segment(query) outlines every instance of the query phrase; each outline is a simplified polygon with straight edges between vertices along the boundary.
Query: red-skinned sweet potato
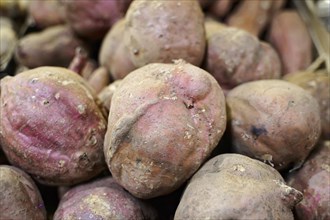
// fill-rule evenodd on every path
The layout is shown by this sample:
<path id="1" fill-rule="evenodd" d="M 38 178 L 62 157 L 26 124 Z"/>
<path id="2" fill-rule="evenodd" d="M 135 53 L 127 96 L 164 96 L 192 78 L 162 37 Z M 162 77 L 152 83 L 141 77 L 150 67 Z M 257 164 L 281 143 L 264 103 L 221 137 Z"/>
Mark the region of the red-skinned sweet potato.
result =
<path id="1" fill-rule="evenodd" d="M 209 155 L 218 143 L 225 129 L 226 115 L 224 96 L 216 80 L 204 70 L 182 61 L 177 60 L 175 64 L 151 64 L 133 71 L 123 79 L 112 97 L 107 134 L 106 134 L 104 150 L 106 161 L 114 178 L 125 188 L 135 196 L 141 198 L 151 198 L 171 193 L 186 181 L 198 168 Z"/>
<path id="2" fill-rule="evenodd" d="M 150 63 L 170 63 L 175 59 L 182 59 L 196 66 L 200 66 L 204 56 L 205 46 L 204 16 L 197 0 L 189 1 L 183 1 L 143 0 L 141 1 L 133 1 L 128 10 L 125 18 L 127 27 L 126 32 L 127 36 L 125 39 L 126 46 L 128 47 L 132 62 L 138 68 Z"/>
<path id="3" fill-rule="evenodd" d="M 329 94 L 330 88 L 330 79 L 328 74 L 324 71 L 321 70 L 316 72 L 300 72 L 284 75 L 283 79 L 287 81 L 295 84 L 301 87 L 309 92 L 318 102 L 320 109 L 321 120 L 322 126 L 322 137 L 328 140 L 330 139 L 330 92 Z"/>
<path id="4" fill-rule="evenodd" d="M 117 80 L 115 81 L 103 89 L 102 90 L 98 95 L 98 97 L 103 106 L 109 111 L 110 109 L 112 97 L 114 92 L 119 86 L 121 82 L 121 80 Z"/>
<path id="5" fill-rule="evenodd" d="M 70 63 L 75 55 L 76 48 L 80 47 L 87 49 L 87 45 L 80 39 L 76 36 L 68 26 L 64 25 L 60 25 L 47 28 L 40 32 L 29 34 L 19 40 L 16 50 L 16 60 L 21 64 L 29 68 L 34 68 L 42 66 L 55 66 L 68 67 Z"/>
<path id="6" fill-rule="evenodd" d="M 298 86 L 283 80 L 261 80 L 247 83 L 236 87 L 229 92 L 226 98 L 228 109 L 228 118 L 230 130 L 232 138 L 234 152 L 240 153 L 269 163 L 279 170 L 293 169 L 300 167 L 319 139 L 321 132 L 321 122 L 318 103 L 309 93 Z"/>
<path id="7" fill-rule="evenodd" d="M 114 80 L 121 79 L 123 78 L 137 67 L 132 63 L 127 46 L 124 42 L 125 32 L 126 22 L 125 24 L 125 19 L 121 19 L 115 24 L 107 34 L 103 40 L 100 51 L 99 57 L 99 61 L 100 65 L 106 67 L 108 71 L 111 75 Z"/>
<path id="8" fill-rule="evenodd" d="M 29 2 L 28 8 L 28 12 L 29 14 L 33 20 L 33 25 L 39 28 L 44 28 L 65 23 L 64 14 L 64 10 L 59 3 L 59 1 L 39 0 L 34 0 Z"/>
<path id="9" fill-rule="evenodd" d="M 114 23 L 121 18 L 124 17 L 126 11 L 132 0 L 86 0 L 82 1 L 78 0 L 60 0 L 64 8 L 66 21 L 78 35 L 92 40 L 98 40 L 102 39 Z"/>
<path id="10" fill-rule="evenodd" d="M 302 198 L 302 193 L 297 190 L 286 185 L 280 174 L 273 168 L 261 162 L 239 154 L 223 154 L 211 159 L 202 166 L 192 178 L 188 184 L 185 190 L 175 214 L 175 220 L 188 219 L 284 219 L 293 220 L 293 214 L 291 210 Z"/>
<path id="11" fill-rule="evenodd" d="M 263 79 L 278 79 L 281 75 L 281 65 L 279 57 L 273 48 L 266 43 L 259 41 L 256 37 L 245 31 L 236 28 L 223 26 L 222 24 L 216 25 L 214 21 L 207 21 L 205 22 L 207 41 L 208 45 L 206 55 L 205 69 L 213 75 L 224 89 L 230 89 L 245 82 Z"/>
<path id="12" fill-rule="evenodd" d="M 131 219 L 133 220 L 156 219 L 157 214 L 153 208 L 142 201 L 135 198 L 127 192 L 110 177 L 75 187 L 71 189 L 63 196 L 54 216 L 54 220 L 71 219 L 113 219 L 124 220 Z"/>
<path id="13" fill-rule="evenodd" d="M 3 220 L 32 219 L 39 220 L 46 220 L 46 212 L 44 204 L 42 198 L 38 189 L 31 177 L 21 170 L 13 166 L 1 165 L 0 168 L 0 199 L 1 203 L 0 210 L 0 219 Z"/>
<path id="14" fill-rule="evenodd" d="M 229 26 L 237 27 L 238 28 L 243 29 L 256 36 L 260 35 L 271 20 L 274 15 L 284 4 L 287 0 L 243 0 L 237 8 L 234 13 L 231 14 L 227 22 Z"/>
<path id="15" fill-rule="evenodd" d="M 283 74 L 292 73 L 304 70 L 312 63 L 312 40 L 306 26 L 303 21 L 300 17 L 297 11 L 291 10 L 287 10 L 278 13 L 273 18 L 269 32 L 269 40 L 271 44 L 277 51 L 280 56 L 283 68 Z"/>
<path id="16" fill-rule="evenodd" d="M 295 208 L 296 220 L 311 219 L 330 219 L 330 190 L 329 192 L 330 186 L 330 140 L 323 142 L 319 144 L 309 157 L 301 168 L 295 172 L 289 173 L 287 180 L 289 185 L 303 192 L 304 198 Z"/>
<path id="17" fill-rule="evenodd" d="M 108 72 L 106 68 L 104 67 L 100 67 L 93 72 L 88 80 L 88 84 L 93 88 L 96 94 L 97 94 L 110 83 L 110 77 Z"/>
<path id="18" fill-rule="evenodd" d="M 1 89 L 0 110 L 1 114 L 0 123 L 0 142 L 9 161 L 32 175 L 37 181 L 51 185 L 69 185 L 90 179 L 104 169 L 104 156 L 102 152 L 103 142 L 106 129 L 106 121 L 99 106 L 95 95 L 87 83 L 77 74 L 64 68 L 54 67 L 41 67 L 18 74 L 14 77 L 7 77 L 1 80 Z"/>

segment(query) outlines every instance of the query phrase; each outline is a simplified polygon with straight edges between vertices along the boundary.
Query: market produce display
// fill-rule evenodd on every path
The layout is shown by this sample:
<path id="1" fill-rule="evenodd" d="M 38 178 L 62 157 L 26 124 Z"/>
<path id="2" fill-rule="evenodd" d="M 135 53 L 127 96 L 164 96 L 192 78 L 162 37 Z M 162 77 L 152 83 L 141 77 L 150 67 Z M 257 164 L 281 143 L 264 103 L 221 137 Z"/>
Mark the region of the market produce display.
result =
<path id="1" fill-rule="evenodd" d="M 89 220 L 112 219 L 135 220 L 236 219 L 290 219 L 294 220 L 317 219 L 330 219 L 329 199 L 330 179 L 329 161 L 330 115 L 330 2 L 325 0 L 34 0 L 0 0 L 0 220 Z"/>

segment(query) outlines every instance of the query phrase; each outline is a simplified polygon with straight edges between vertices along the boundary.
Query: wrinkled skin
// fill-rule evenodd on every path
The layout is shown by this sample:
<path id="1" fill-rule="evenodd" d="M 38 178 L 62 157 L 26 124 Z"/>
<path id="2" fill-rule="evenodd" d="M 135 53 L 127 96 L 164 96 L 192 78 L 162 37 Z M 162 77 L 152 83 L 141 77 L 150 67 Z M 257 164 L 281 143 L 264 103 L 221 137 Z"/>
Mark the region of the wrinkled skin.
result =
<path id="1" fill-rule="evenodd" d="M 111 75 L 113 79 L 117 80 L 123 78 L 136 68 L 132 62 L 129 53 L 128 49 L 125 44 L 123 40 L 125 36 L 125 20 L 121 19 L 115 24 L 107 34 L 103 40 L 100 51 L 99 58 L 99 63 L 107 69 Z"/>
<path id="2" fill-rule="evenodd" d="M 21 170 L 13 166 L 1 165 L 0 168 L 0 199 L 1 203 L 0 210 L 0 219 L 12 220 L 23 219 L 46 220 L 46 212 L 44 204 L 42 198 L 38 189 L 31 177 Z"/>
<path id="3" fill-rule="evenodd" d="M 80 36 L 93 40 L 101 40 L 115 22 L 124 16 L 126 11 L 132 0 L 83 0 L 85 1 L 77 0 L 59 0 L 64 8 L 66 20 L 73 30 Z"/>
<path id="4" fill-rule="evenodd" d="M 215 147 L 218 143 L 225 129 L 226 123 L 226 113 L 224 95 L 216 80 L 204 70 L 182 61 L 178 61 L 174 64 L 151 64 L 134 71 L 124 78 L 114 93 L 111 102 L 108 127 L 105 142 L 104 151 L 107 163 L 114 178 L 133 195 L 139 198 L 151 198 L 171 193 L 181 185 L 194 173 Z"/>
<path id="5" fill-rule="evenodd" d="M 175 219 L 179 220 L 184 219 L 281 219 L 294 220 L 291 209 L 302 199 L 302 193 L 286 185 L 280 174 L 273 168 L 261 162 L 239 154 L 222 154 L 213 158 L 204 164 L 200 170 L 192 177 L 185 190 L 175 214 Z"/>
<path id="6" fill-rule="evenodd" d="M 210 22 L 205 23 L 206 28 L 208 47 L 207 49 L 205 69 L 213 75 L 221 86 L 226 89 L 230 89 L 245 82 L 264 79 L 278 79 L 281 75 L 281 65 L 279 57 L 272 47 L 266 43 L 260 41 L 254 36 L 243 30 L 230 27 L 222 27 L 221 29 L 219 24 L 216 32 L 215 25 Z"/>
<path id="7" fill-rule="evenodd" d="M 135 198 L 127 192 L 110 177 L 75 187 L 69 190 L 63 197 L 54 215 L 54 220 L 71 219 L 84 219 L 88 218 L 93 219 L 112 219 L 125 220 L 130 219 L 135 220 L 156 219 L 157 215 L 155 211 L 152 208 L 142 201 Z"/>
<path id="8" fill-rule="evenodd" d="M 175 59 L 182 59 L 196 66 L 200 66 L 204 56 L 205 46 L 204 16 L 199 4 L 196 0 L 188 1 L 183 1 L 144 0 L 140 1 L 133 1 L 128 10 L 125 18 L 127 27 L 126 31 L 127 37 L 125 38 L 126 46 L 128 47 L 132 62 L 138 68 L 150 63 L 170 63 Z"/>
<path id="9" fill-rule="evenodd" d="M 293 169 L 300 167 L 319 139 L 321 132 L 321 122 L 318 103 L 309 93 L 298 86 L 282 80 L 261 80 L 243 84 L 230 90 L 226 98 L 228 109 L 230 130 L 232 138 L 234 152 L 239 153 L 267 162 L 278 170 Z"/>
<path id="10" fill-rule="evenodd" d="M 34 68 L 42 66 L 53 66 L 68 67 L 71 61 L 75 55 L 75 51 L 77 47 L 87 48 L 86 44 L 80 39 L 75 36 L 68 26 L 62 25 L 50 27 L 40 32 L 30 34 L 20 39 L 15 53 L 16 59 L 19 63 L 29 68 Z"/>
<path id="11" fill-rule="evenodd" d="M 330 88 L 330 82 L 329 75 L 324 71 L 320 71 L 316 72 L 300 72 L 284 75 L 283 79 L 295 84 L 301 87 L 306 90 L 317 100 L 320 107 L 320 113 L 322 121 L 321 120 L 322 126 L 322 137 L 328 140 L 330 139 L 330 92 L 329 94 Z"/>
<path id="12" fill-rule="evenodd" d="M 57 67 L 41 67 L 18 74 L 14 77 L 6 77 L 1 82 L 1 105 L 0 110 L 1 114 L 0 123 L 1 128 L 0 139 L 2 147 L 9 161 L 14 165 L 29 173 L 39 182 L 50 185 L 69 185 L 90 179 L 98 174 L 105 166 L 102 150 L 104 137 L 107 123 L 96 101 L 96 97 L 85 81 L 78 75 L 66 69 Z"/>
<path id="13" fill-rule="evenodd" d="M 47 0 L 34 0 L 29 3 L 28 10 L 28 12 L 31 17 L 33 20 L 33 25 L 39 28 L 44 28 L 65 23 L 64 15 L 64 11 L 63 9 L 57 0 L 53 1 Z"/>
<path id="14" fill-rule="evenodd" d="M 324 141 L 315 149 L 310 156 L 306 161 L 301 169 L 297 170 L 296 172 L 290 173 L 287 180 L 289 185 L 303 192 L 304 198 L 301 203 L 296 206 L 295 208 L 297 220 L 310 219 L 320 219 L 325 220 L 330 218 L 330 190 L 330 156 L 330 141 Z"/>
<path id="15" fill-rule="evenodd" d="M 269 41 L 277 51 L 280 56 L 283 68 L 283 74 L 293 73 L 298 71 L 305 70 L 312 62 L 312 50 L 313 46 L 311 37 L 308 31 L 306 26 L 296 10 L 287 10 L 279 13 L 274 17 L 270 27 L 269 34 Z"/>

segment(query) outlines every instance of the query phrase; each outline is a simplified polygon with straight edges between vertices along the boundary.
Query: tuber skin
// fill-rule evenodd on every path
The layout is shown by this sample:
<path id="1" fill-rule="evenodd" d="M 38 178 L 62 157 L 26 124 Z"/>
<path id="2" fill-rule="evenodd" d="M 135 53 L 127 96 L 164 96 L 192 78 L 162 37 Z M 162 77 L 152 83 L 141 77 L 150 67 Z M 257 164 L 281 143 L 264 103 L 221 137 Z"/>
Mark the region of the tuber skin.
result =
<path id="1" fill-rule="evenodd" d="M 132 72 L 122 80 L 112 96 L 108 127 L 105 139 L 104 151 L 107 163 L 114 179 L 135 197 L 146 199 L 168 194 L 180 187 L 199 167 L 217 145 L 225 129 L 226 123 L 226 113 L 224 96 L 220 87 L 214 78 L 204 70 L 178 59 L 174 64 L 149 64 Z"/>
<path id="2" fill-rule="evenodd" d="M 105 35 L 114 23 L 118 20 L 123 17 L 132 0 L 86 0 L 82 1 L 78 0 L 60 0 L 61 4 L 64 8 L 66 20 L 75 33 L 82 37 L 92 40 L 102 40 Z"/>
<path id="3" fill-rule="evenodd" d="M 64 10 L 59 3 L 59 1 L 39 0 L 34 0 L 29 3 L 28 8 L 28 12 L 31 17 L 33 22 L 33 26 L 34 26 L 41 29 L 46 28 L 52 26 L 63 24 L 65 23 L 64 12 Z"/>
<path id="4" fill-rule="evenodd" d="M 240 84 L 245 82 L 266 79 L 278 79 L 281 75 L 281 65 L 280 60 L 276 52 L 269 44 L 260 41 L 254 36 L 243 30 L 231 27 L 227 27 L 220 24 L 216 25 L 214 21 L 209 21 L 207 19 L 205 23 L 207 40 L 208 45 L 206 55 L 205 69 L 215 77 L 222 88 L 229 90 Z"/>
<path id="5" fill-rule="evenodd" d="M 276 12 L 285 4 L 286 0 L 243 0 L 239 5 L 236 10 L 236 11 L 231 14 L 228 19 L 227 22 L 229 26 L 236 27 L 240 29 L 243 29 L 255 36 L 260 36 L 263 32 L 265 28 L 269 23 Z"/>
<path id="6" fill-rule="evenodd" d="M 317 147 L 312 153 L 301 168 L 295 172 L 289 173 L 287 180 L 289 185 L 303 192 L 304 198 L 295 208 L 296 220 L 311 219 L 330 219 L 330 191 L 329 193 L 330 185 L 330 156 L 330 140 L 320 143 Z"/>
<path id="7" fill-rule="evenodd" d="M 0 71 L 1 71 L 5 70 L 8 64 L 12 58 L 14 54 L 16 45 L 18 40 L 15 32 L 13 28 L 13 25 L 10 19 L 4 17 L 0 17 L 0 46 L 1 44 L 0 51 Z"/>
<path id="8" fill-rule="evenodd" d="M 233 146 L 233 152 L 243 154 L 268 163 L 278 170 L 295 169 L 300 167 L 316 144 L 321 134 L 321 122 L 318 103 L 314 97 L 300 87 L 283 80 L 257 80 L 259 81 L 249 82 L 236 87 L 229 92 L 226 98 L 228 111 L 228 119 Z"/>
<path id="9" fill-rule="evenodd" d="M 100 65 L 105 67 L 108 71 L 114 80 L 121 79 L 123 78 L 136 68 L 132 62 L 129 53 L 128 49 L 125 44 L 123 40 L 125 36 L 125 28 L 126 26 L 125 19 L 121 19 L 112 27 L 103 40 L 100 51 L 99 56 L 99 61 Z"/>
<path id="10" fill-rule="evenodd" d="M 277 51 L 280 56 L 283 68 L 283 73 L 286 74 L 304 70 L 311 65 L 312 61 L 312 40 L 306 26 L 300 17 L 297 11 L 293 10 L 286 10 L 280 12 L 274 16 L 273 20 L 272 20 L 269 32 L 269 41 Z"/>
<path id="11" fill-rule="evenodd" d="M 37 187 L 31 178 L 31 177 L 21 170 L 13 166 L 4 165 L 0 165 L 0 199 L 1 203 L 0 210 L 0 219 L 7 220 L 29 219 L 36 220 L 47 220 L 46 211 L 43 200 Z"/>
<path id="12" fill-rule="evenodd" d="M 234 4 L 236 0 L 216 0 L 218 1 L 214 1 L 214 2 L 209 9 L 209 13 L 215 17 L 218 18 L 222 18 L 227 15 L 230 10 L 231 9 L 233 4 Z"/>
<path id="13" fill-rule="evenodd" d="M 107 70 L 103 67 L 100 67 L 94 71 L 88 80 L 88 84 L 89 84 L 91 88 L 93 88 L 96 94 L 97 94 L 110 83 L 110 77 Z"/>
<path id="14" fill-rule="evenodd" d="M 0 142 L 9 162 L 29 173 L 39 182 L 48 185 L 72 185 L 90 179 L 98 174 L 105 168 L 104 157 L 102 150 L 107 121 L 106 120 L 96 98 L 96 96 L 86 82 L 77 74 L 64 68 L 56 67 L 40 67 L 19 74 L 13 77 L 6 77 L 1 80 L 1 89 L 0 110 L 1 114 L 0 123 L 1 130 L 0 135 Z"/>
<path id="15" fill-rule="evenodd" d="M 88 50 L 86 45 L 81 39 L 77 38 L 69 27 L 65 25 L 60 25 L 47 28 L 40 32 L 28 34 L 28 35 L 20 39 L 15 53 L 16 59 L 19 63 L 29 68 L 34 68 L 42 66 L 53 66 L 68 67 L 71 61 L 75 55 L 76 48 L 80 47 Z"/>
<path id="16" fill-rule="evenodd" d="M 297 190 L 286 185 L 280 174 L 273 168 L 261 162 L 239 154 L 222 154 L 207 161 L 197 172 L 188 183 L 175 214 L 174 220 L 189 219 L 282 219 L 293 220 L 293 214 L 291 210 L 303 198 L 302 193 Z"/>
<path id="17" fill-rule="evenodd" d="M 157 215 L 156 211 L 144 202 L 135 198 L 127 192 L 110 177 L 106 178 L 82 185 L 77 186 L 67 191 L 61 200 L 59 205 L 54 215 L 54 220 L 71 219 L 108 219 L 125 220 L 130 219 L 134 220 L 157 219 Z"/>
<path id="18" fill-rule="evenodd" d="M 109 113 L 111 104 L 112 97 L 113 95 L 115 90 L 117 90 L 122 80 L 117 80 L 115 81 L 106 87 L 102 89 L 98 95 L 98 97 L 100 101 L 104 107 Z"/>
<path id="19" fill-rule="evenodd" d="M 330 88 L 330 82 L 329 73 L 328 75 L 324 69 L 324 71 L 320 70 L 315 72 L 300 72 L 284 75 L 283 79 L 289 82 L 297 85 L 301 87 L 310 93 L 318 102 L 320 109 L 320 113 L 322 121 L 321 120 L 322 128 L 322 137 L 325 139 L 330 140 L 330 92 L 329 94 Z"/>
<path id="20" fill-rule="evenodd" d="M 170 63 L 175 59 L 182 59 L 196 66 L 200 66 L 202 62 L 204 55 L 206 43 L 205 44 L 204 16 L 200 6 L 197 0 L 185 1 L 142 0 L 140 1 L 133 1 L 126 14 L 126 32 L 125 43 L 129 50 L 130 56 L 133 63 L 136 67 L 141 67 L 150 63 Z"/>

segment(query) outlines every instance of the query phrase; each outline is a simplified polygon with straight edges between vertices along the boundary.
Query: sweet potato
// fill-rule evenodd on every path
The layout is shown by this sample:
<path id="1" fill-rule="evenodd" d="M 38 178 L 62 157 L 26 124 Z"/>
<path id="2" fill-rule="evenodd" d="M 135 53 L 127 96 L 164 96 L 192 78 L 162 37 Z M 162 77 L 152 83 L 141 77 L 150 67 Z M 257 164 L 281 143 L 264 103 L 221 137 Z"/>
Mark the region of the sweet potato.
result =
<path id="1" fill-rule="evenodd" d="M 210 14 L 211 14 L 217 18 L 221 18 L 225 16 L 230 10 L 232 6 L 235 2 L 237 0 L 217 0 L 213 2 L 213 3 L 209 9 Z"/>
<path id="2" fill-rule="evenodd" d="M 198 168 L 209 155 L 218 143 L 225 129 L 226 119 L 226 114 L 224 94 L 216 81 L 208 72 L 178 59 L 175 64 L 149 64 L 132 72 L 124 78 L 112 96 L 108 127 L 105 140 L 104 150 L 106 161 L 113 176 L 121 185 L 138 198 L 151 198 L 171 193 L 186 181 Z"/>
<path id="3" fill-rule="evenodd" d="M 204 16 L 197 0 L 189 1 L 184 1 L 143 0 L 139 1 L 133 1 L 128 10 L 125 18 L 127 27 L 126 32 L 127 36 L 125 40 L 127 46 L 133 63 L 136 67 L 141 67 L 150 63 L 170 63 L 175 59 L 182 59 L 196 66 L 200 66 L 204 56 L 205 45 Z"/>
<path id="4" fill-rule="evenodd" d="M 64 9 L 59 3 L 59 1 L 39 0 L 34 0 L 29 2 L 28 8 L 28 12 L 30 16 L 33 20 L 33 25 L 37 27 L 38 28 L 44 28 L 65 23 L 64 13 Z"/>
<path id="5" fill-rule="evenodd" d="M 115 22 L 124 16 L 127 9 L 132 0 L 86 0 L 82 1 L 78 0 L 60 0 L 64 8 L 66 21 L 78 35 L 93 40 L 101 40 Z"/>
<path id="6" fill-rule="evenodd" d="M 329 188 L 330 190 L 330 155 L 330 140 L 323 142 L 315 149 L 310 156 L 306 161 L 301 169 L 297 170 L 296 172 L 290 173 L 287 179 L 289 185 L 298 189 L 303 192 L 304 198 L 301 203 L 296 206 L 295 208 L 297 220 L 310 219 L 330 219 L 330 193 Z"/>
<path id="7" fill-rule="evenodd" d="M 312 62 L 312 40 L 309 34 L 306 26 L 300 17 L 297 11 L 291 10 L 287 10 L 279 13 L 273 18 L 269 32 L 269 40 L 279 54 L 281 59 L 284 74 L 297 72 L 298 71 L 305 70 Z"/>
<path id="8" fill-rule="evenodd" d="M 87 50 L 87 46 L 81 39 L 77 38 L 69 27 L 65 25 L 56 26 L 50 27 L 40 32 L 34 33 L 29 34 L 21 39 L 20 40 L 16 49 L 16 60 L 23 65 L 29 68 L 33 68 L 43 66 L 55 66 L 68 67 L 75 54 L 76 47 L 81 47 Z"/>
<path id="9" fill-rule="evenodd" d="M 54 216 L 54 220 L 71 219 L 109 219 L 124 220 L 131 219 L 133 220 L 156 219 L 157 215 L 155 210 L 142 201 L 135 198 L 127 192 L 110 177 L 108 177 L 94 182 L 72 188 L 64 195 Z"/>
<path id="10" fill-rule="evenodd" d="M 1 130 L 0 135 L 0 142 L 9 161 L 14 165 L 29 173 L 39 182 L 50 185 L 69 185 L 90 179 L 105 168 L 104 157 L 102 150 L 104 137 L 106 129 L 106 121 L 99 106 L 95 95 L 87 83 L 77 74 L 64 68 L 56 67 L 40 67 L 19 74 L 13 77 L 7 77 L 1 80 L 1 89 L 0 110 L 1 114 L 0 123 Z"/>
<path id="11" fill-rule="evenodd" d="M 320 107 L 320 113 L 322 121 L 321 120 L 322 128 L 322 137 L 328 140 L 330 139 L 330 92 L 329 94 L 330 88 L 330 82 L 329 75 L 324 71 L 321 70 L 314 73 L 312 72 L 300 72 L 284 75 L 283 79 L 295 84 L 301 87 L 306 90 L 317 100 Z"/>
<path id="12" fill-rule="evenodd" d="M 229 26 L 237 27 L 238 28 L 243 29 L 256 36 L 259 36 L 263 32 L 265 28 L 269 23 L 274 15 L 284 4 L 287 0 L 243 0 L 241 4 L 237 8 L 235 12 L 231 14 L 227 22 Z"/>
<path id="13" fill-rule="evenodd" d="M 291 209 L 302 199 L 302 193 L 297 190 L 286 185 L 280 174 L 273 168 L 261 162 L 239 154 L 223 154 L 213 158 L 204 164 L 200 170 L 193 176 L 185 190 L 175 214 L 175 219 L 179 220 L 184 219 L 289 219 L 294 219 Z"/>
<path id="14" fill-rule="evenodd" d="M 272 165 L 278 170 L 292 169 L 300 167 L 319 139 L 321 132 L 321 122 L 318 103 L 314 97 L 300 87 L 283 80 L 261 80 L 247 83 L 236 87 L 229 92 L 226 99 L 228 108 L 230 132 L 232 137 L 233 147 L 233 151 L 239 153 L 267 162 Z"/>
<path id="15" fill-rule="evenodd" d="M 5 70 L 8 64 L 12 58 L 14 54 L 15 48 L 18 40 L 11 21 L 7 18 L 0 17 L 0 46 L 1 44 L 0 51 L 0 71 L 1 71 Z"/>
<path id="16" fill-rule="evenodd" d="M 100 101 L 107 111 L 111 110 L 110 109 L 112 97 L 114 92 L 119 86 L 121 82 L 121 80 L 117 80 L 115 81 L 103 89 L 102 90 L 98 95 L 98 97 Z"/>
<path id="17" fill-rule="evenodd" d="M 100 51 L 99 57 L 99 61 L 100 65 L 106 67 L 108 71 L 111 75 L 114 80 L 121 79 L 123 78 L 137 67 L 132 63 L 129 53 L 128 49 L 125 44 L 123 40 L 125 36 L 125 20 L 121 19 L 115 24 L 107 34 L 103 40 Z"/>
<path id="18" fill-rule="evenodd" d="M 42 198 L 38 189 L 31 177 L 21 170 L 15 167 L 11 166 L 4 165 L 0 165 L 0 199 L 1 203 L 0 210 L 0 219 L 5 220 L 31 219 L 36 220 L 46 220 L 46 210 Z"/>
<path id="19" fill-rule="evenodd" d="M 97 94 L 110 83 L 110 77 L 107 70 L 103 67 L 100 67 L 94 71 L 88 80 L 88 84 L 93 88 L 96 94 Z"/>
<path id="20" fill-rule="evenodd" d="M 21 18 L 26 16 L 29 3 L 29 0 L 1 0 L 0 3 L 0 10 L 1 16 L 4 16 L 12 18 Z"/>
<path id="21" fill-rule="evenodd" d="M 219 26 L 217 29 L 215 23 L 206 21 L 205 25 L 206 27 L 206 32 L 208 47 L 207 46 L 205 69 L 213 75 L 224 89 L 230 89 L 240 84 L 245 82 L 263 79 L 275 79 L 281 77 L 281 65 L 280 60 L 276 52 L 266 43 L 260 41 L 254 36 L 243 30 L 235 28 L 217 25 Z"/>

